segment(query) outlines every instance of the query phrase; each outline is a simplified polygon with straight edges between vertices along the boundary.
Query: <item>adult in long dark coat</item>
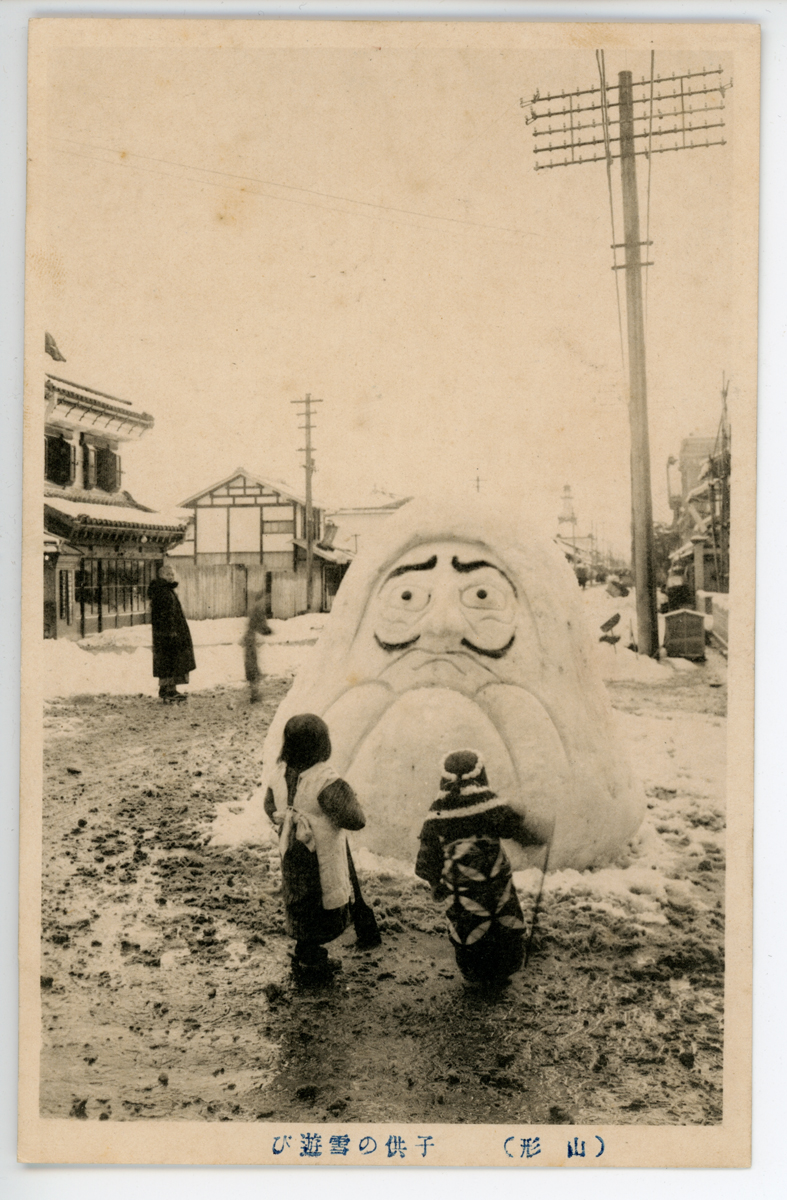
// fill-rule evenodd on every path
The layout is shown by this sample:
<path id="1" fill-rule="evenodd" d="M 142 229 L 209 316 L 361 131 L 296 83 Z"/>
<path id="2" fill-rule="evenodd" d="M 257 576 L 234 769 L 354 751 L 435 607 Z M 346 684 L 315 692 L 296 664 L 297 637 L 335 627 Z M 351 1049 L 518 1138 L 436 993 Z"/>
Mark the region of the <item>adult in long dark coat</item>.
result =
<path id="1" fill-rule="evenodd" d="M 153 644 L 153 673 L 159 680 L 159 696 L 166 703 L 186 700 L 186 695 L 177 691 L 177 684 L 188 684 L 190 671 L 196 669 L 191 634 L 175 590 L 178 585 L 171 562 L 165 561 L 159 570 L 157 578 L 151 581 L 147 592 L 150 600 Z"/>

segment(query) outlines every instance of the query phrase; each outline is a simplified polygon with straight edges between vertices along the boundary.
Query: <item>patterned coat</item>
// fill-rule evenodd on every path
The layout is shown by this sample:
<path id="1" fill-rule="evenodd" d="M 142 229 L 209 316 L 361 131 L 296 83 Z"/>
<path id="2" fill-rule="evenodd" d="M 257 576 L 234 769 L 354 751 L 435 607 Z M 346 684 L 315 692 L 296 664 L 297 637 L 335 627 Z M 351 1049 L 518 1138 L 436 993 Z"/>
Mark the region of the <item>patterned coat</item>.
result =
<path id="1" fill-rule="evenodd" d="M 521 966 L 524 952 L 524 919 L 514 885 L 510 864 L 500 839 L 511 839 L 526 847 L 540 842 L 527 829 L 521 816 L 489 790 L 480 757 L 474 754 L 473 778 L 457 776 L 443 780 L 443 793 L 433 805 L 420 833 L 420 844 L 415 873 L 431 884 L 435 900 L 451 898 L 447 913 L 450 937 L 455 949 L 458 964 L 468 978 L 488 979 L 510 975 Z M 446 764 L 458 755 L 447 757 Z"/>

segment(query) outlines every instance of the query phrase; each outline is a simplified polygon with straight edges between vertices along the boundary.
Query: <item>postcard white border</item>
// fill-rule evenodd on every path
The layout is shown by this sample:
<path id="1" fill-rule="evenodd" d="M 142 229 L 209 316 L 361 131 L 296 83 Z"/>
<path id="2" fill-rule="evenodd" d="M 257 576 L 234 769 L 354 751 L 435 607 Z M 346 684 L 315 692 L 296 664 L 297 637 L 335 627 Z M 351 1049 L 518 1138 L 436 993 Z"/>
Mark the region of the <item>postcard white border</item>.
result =
<path id="1" fill-rule="evenodd" d="M 784 769 L 779 756 L 784 720 L 779 681 L 787 664 L 779 622 L 786 571 L 774 552 L 784 541 L 781 455 L 785 446 L 783 333 L 787 324 L 783 219 L 785 115 L 787 96 L 783 65 L 787 38 L 787 13 L 782 6 L 757 3 L 583 3 L 338 5 L 294 2 L 264 6 L 264 15 L 409 19 L 596 20 L 749 21 L 763 25 L 763 75 L 760 358 L 758 644 L 756 907 L 755 958 L 755 1165 L 744 1180 L 738 1172 L 672 1170 L 668 1178 L 646 1170 L 586 1175 L 582 1186 L 591 1194 L 634 1188 L 646 1196 L 667 1186 L 681 1194 L 712 1186 L 715 1196 L 745 1188 L 758 1195 L 775 1194 L 783 1135 L 777 1119 L 784 1107 L 778 1043 L 783 1044 L 784 957 L 781 951 L 781 848 L 784 844 Z M 11 247 L 5 254 L 3 323 L 6 435 L 1 448 L 6 505 L 0 528 L 6 550 L 1 566 L 6 598 L 3 633 L 5 754 L 6 804 L 4 808 L 4 933 L 11 949 L 15 943 L 14 898 L 16 822 L 11 818 L 16 760 L 13 736 L 18 717 L 18 657 L 19 497 L 21 493 L 21 413 L 14 408 L 21 393 L 21 282 L 23 207 L 19 202 L 19 144 L 24 142 L 24 23 L 30 16 L 258 16 L 263 6 L 238 2 L 225 4 L 92 5 L 67 2 L 39 5 L 8 0 L 0 9 L 4 83 L 12 91 L 12 104 L 5 103 L 2 148 L 11 212 L 3 211 L 3 235 Z M 14 1181 L 11 1194 L 45 1196 L 56 1187 L 58 1196 L 88 1195 L 108 1185 L 119 1195 L 143 1185 L 157 1195 L 184 1185 L 192 1195 L 227 1187 L 248 1195 L 274 1183 L 249 1169 L 215 1168 L 111 1168 L 112 1179 L 92 1168 L 22 1168 L 3 1160 L 1 1176 Z M 7 1072 L 2 1111 L 4 1152 L 13 1146 L 15 1096 L 13 1074 L 16 1011 L 12 970 L 5 970 L 2 996 Z M 328 1173 L 315 1165 L 322 1182 L 293 1171 L 278 1175 L 275 1187 L 294 1191 L 315 1187 L 386 1188 L 399 1185 L 377 1170 L 372 1181 L 366 1169 Z M 458 1191 L 492 1184 L 486 1170 L 461 1177 L 436 1170 L 409 1176 L 410 1186 L 445 1187 Z M 548 1187 L 551 1195 L 576 1185 L 563 1172 L 534 1174 L 528 1189 Z"/>

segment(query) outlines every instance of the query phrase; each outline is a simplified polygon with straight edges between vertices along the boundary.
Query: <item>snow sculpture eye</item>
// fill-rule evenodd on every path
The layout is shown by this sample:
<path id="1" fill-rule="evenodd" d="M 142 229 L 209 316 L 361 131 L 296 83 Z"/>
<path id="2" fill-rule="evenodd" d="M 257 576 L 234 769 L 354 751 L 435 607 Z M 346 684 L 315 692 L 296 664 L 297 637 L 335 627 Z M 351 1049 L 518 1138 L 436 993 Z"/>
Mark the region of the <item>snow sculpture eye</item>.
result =
<path id="1" fill-rule="evenodd" d="M 411 612 L 420 612 L 426 607 L 431 597 L 431 591 L 417 584 L 407 584 L 397 580 L 387 591 L 383 598 L 384 604 L 386 608 Z"/>
<path id="2" fill-rule="evenodd" d="M 501 588 L 489 583 L 483 582 L 474 584 L 464 589 L 461 593 L 462 604 L 468 608 L 501 611 L 507 608 L 508 598 Z"/>

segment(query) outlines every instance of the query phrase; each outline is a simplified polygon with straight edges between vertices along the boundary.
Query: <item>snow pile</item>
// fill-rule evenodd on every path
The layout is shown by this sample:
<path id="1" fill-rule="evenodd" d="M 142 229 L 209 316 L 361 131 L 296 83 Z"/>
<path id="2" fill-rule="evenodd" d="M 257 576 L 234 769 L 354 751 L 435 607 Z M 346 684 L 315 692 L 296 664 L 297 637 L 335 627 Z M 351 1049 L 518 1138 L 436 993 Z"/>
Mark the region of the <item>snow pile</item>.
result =
<path id="1" fill-rule="evenodd" d="M 672 677 L 672 670 L 693 670 L 695 665 L 686 660 L 666 658 L 657 661 L 627 649 L 628 645 L 636 642 L 637 617 L 635 593 L 632 589 L 626 597 L 611 597 L 603 586 L 594 586 L 582 590 L 581 597 L 587 623 L 596 642 L 598 664 L 605 681 L 651 683 L 667 683 Z M 620 640 L 613 645 L 597 640 L 603 633 L 601 626 L 616 616 L 620 618 L 610 631 L 611 636 L 617 636 Z M 663 615 L 658 613 L 659 643 L 663 643 L 665 624 Z"/>
<path id="2" fill-rule="evenodd" d="M 615 712 L 617 727 L 642 775 L 648 798 L 648 809 L 641 828 L 613 863 L 596 869 L 550 871 L 544 882 L 544 905 L 573 901 L 593 912 L 626 921 L 630 927 L 665 926 L 673 913 L 695 915 L 708 910 L 708 893 L 689 877 L 690 873 L 719 867 L 724 855 L 724 786 L 726 767 L 726 721 L 717 716 L 682 711 L 665 712 L 653 717 Z M 211 829 L 213 845 L 259 844 L 274 840 L 258 795 L 252 803 L 219 804 Z M 366 848 L 352 847 L 358 868 L 375 875 L 414 880 L 413 863 L 374 854 Z M 513 873 L 526 915 L 542 881 L 540 866 Z"/>
<path id="3" fill-rule="evenodd" d="M 48 639 L 44 642 L 44 693 L 46 697 L 86 694 L 157 694 L 158 684 L 152 673 L 152 633 L 150 625 L 138 625 L 92 635 L 79 642 Z M 245 617 L 189 622 L 198 666 L 190 679 L 191 690 L 205 690 L 220 686 L 245 687 L 242 648 L 239 644 L 246 627 Z M 325 614 L 306 614 L 286 621 L 271 620 L 272 635 L 259 639 L 258 659 L 261 671 L 268 676 L 294 675 L 321 631 Z"/>
<path id="4" fill-rule="evenodd" d="M 724 790 L 726 734 L 725 721 L 718 717 L 684 712 L 656 717 L 643 717 L 617 713 L 621 734 L 629 743 L 645 781 L 648 797 L 648 812 L 639 831 L 613 865 L 580 871 L 567 869 L 549 873 L 544 882 L 544 904 L 574 900 L 594 911 L 641 926 L 668 925 L 670 912 L 690 914 L 708 910 L 707 893 L 687 876 L 701 864 L 717 864 L 724 854 Z M 353 851 L 358 867 L 373 874 L 414 879 L 413 863 L 376 855 L 363 847 Z M 539 866 L 513 874 L 526 914 L 542 880 Z M 267 840 L 269 823 L 264 818 L 256 827 L 256 840 Z M 223 840 L 214 826 L 214 844 Z M 247 831 L 255 827 L 253 821 L 244 824 Z"/>
<path id="5" fill-rule="evenodd" d="M 289 644 L 312 644 L 319 635 L 327 618 L 327 614 L 311 613 L 285 620 L 270 619 L 271 634 L 260 639 L 260 645 Z M 88 636 L 77 643 L 81 648 L 95 652 L 101 652 L 117 648 L 132 650 L 142 647 L 150 649 L 152 645 L 152 628 L 150 623 L 110 630 Z M 188 621 L 194 646 L 239 645 L 246 628 L 247 619 L 242 617 Z"/>
<path id="6" fill-rule="evenodd" d="M 723 856 L 725 819 L 723 801 L 726 767 L 726 723 L 721 717 L 683 712 L 655 717 L 616 713 L 619 728 L 642 775 L 648 797 L 648 810 L 643 824 L 615 865 L 583 871 L 563 870 L 549 874 L 544 885 L 545 896 L 583 898 L 592 910 L 634 919 L 642 924 L 667 924 L 669 909 L 694 913 L 706 908 L 702 889 L 687 879 L 688 871 Z M 533 869 L 515 873 L 515 881 L 523 896 L 537 892 L 541 873 Z"/>
<path id="7" fill-rule="evenodd" d="M 672 671 L 667 663 L 672 664 L 675 660 L 667 660 L 660 662 L 646 656 L 641 656 L 619 644 L 613 646 L 607 643 L 599 643 L 597 649 L 597 658 L 602 677 L 605 681 L 653 683 L 666 683 L 672 678 Z"/>

